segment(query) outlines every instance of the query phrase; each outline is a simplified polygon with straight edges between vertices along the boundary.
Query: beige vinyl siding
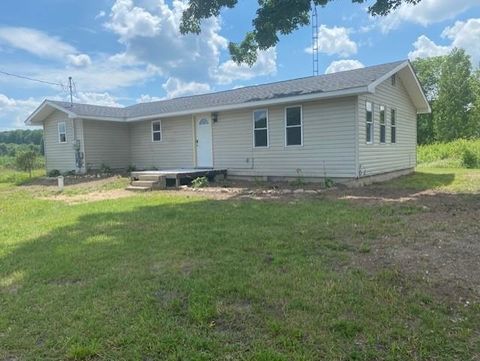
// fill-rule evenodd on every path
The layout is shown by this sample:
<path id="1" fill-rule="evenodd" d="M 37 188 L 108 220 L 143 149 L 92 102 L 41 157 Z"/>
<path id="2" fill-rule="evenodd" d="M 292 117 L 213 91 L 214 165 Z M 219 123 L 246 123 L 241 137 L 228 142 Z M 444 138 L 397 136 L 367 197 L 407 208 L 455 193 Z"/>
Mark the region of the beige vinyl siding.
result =
<path id="1" fill-rule="evenodd" d="M 127 168 L 130 163 L 130 138 L 128 125 L 116 122 L 101 121 L 93 120 L 83 120 L 84 141 L 85 155 L 85 161 L 87 169 L 99 169 L 104 164 L 113 169 Z"/>
<path id="2" fill-rule="evenodd" d="M 193 149 L 193 125 L 191 116 L 168 118 L 161 119 L 162 142 L 152 142 L 151 121 L 138 122 L 130 124 L 130 134 L 131 164 L 135 165 L 138 169 L 148 169 L 154 167 L 161 169 L 164 168 L 178 168 L 176 167 L 190 168 L 194 166 Z"/>
<path id="3" fill-rule="evenodd" d="M 300 175 L 306 177 L 323 177 L 326 172 L 327 177 L 342 178 L 351 178 L 355 176 L 355 132 L 354 123 L 356 98 L 353 97 L 287 105 L 301 105 L 303 114 L 303 146 L 285 146 L 285 106 L 262 107 L 268 109 L 269 148 L 253 148 L 253 109 L 219 113 L 218 122 L 213 124 L 214 166 L 218 168 L 228 168 L 231 175 L 276 176 L 296 177 Z"/>
<path id="4" fill-rule="evenodd" d="M 416 144 L 417 134 L 416 121 L 417 117 L 415 108 L 399 76 L 397 76 L 396 86 L 391 85 L 391 78 L 385 81 L 377 87 L 375 94 L 362 95 L 358 97 L 358 123 L 359 145 L 359 172 L 366 176 L 411 168 L 416 165 Z M 374 107 L 374 127 L 373 144 L 366 144 L 366 117 L 365 106 L 367 101 L 372 102 Z M 379 111 L 382 104 L 386 107 L 386 144 L 380 144 L 380 132 Z M 391 108 L 396 109 L 396 144 L 391 144 Z"/>
<path id="5" fill-rule="evenodd" d="M 46 168 L 48 172 L 55 169 L 64 172 L 75 170 L 75 157 L 73 145 L 74 139 L 73 120 L 68 118 L 68 117 L 65 113 L 58 111 L 54 111 L 45 121 L 43 126 L 44 128 L 44 142 L 45 146 Z M 66 126 L 66 135 L 67 143 L 59 143 L 58 123 L 65 122 Z"/>

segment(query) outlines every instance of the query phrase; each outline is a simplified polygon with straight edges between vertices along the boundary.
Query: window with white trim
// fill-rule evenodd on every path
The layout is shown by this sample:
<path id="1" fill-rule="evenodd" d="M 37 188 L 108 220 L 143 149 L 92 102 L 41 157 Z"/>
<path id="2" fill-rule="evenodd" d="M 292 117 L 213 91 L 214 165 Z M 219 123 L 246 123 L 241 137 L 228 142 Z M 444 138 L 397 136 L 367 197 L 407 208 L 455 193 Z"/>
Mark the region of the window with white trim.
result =
<path id="1" fill-rule="evenodd" d="M 386 143 L 386 111 L 385 106 L 381 105 L 379 109 L 379 113 L 380 133 L 380 143 Z"/>
<path id="2" fill-rule="evenodd" d="M 59 143 L 65 143 L 67 142 L 66 131 L 66 123 L 64 122 L 59 122 L 58 125 L 58 131 Z"/>
<path id="3" fill-rule="evenodd" d="M 395 109 L 391 109 L 391 143 L 396 143 L 396 111 Z"/>
<path id="4" fill-rule="evenodd" d="M 366 102 L 366 141 L 369 145 L 373 143 L 373 133 L 374 129 L 373 118 L 373 104 L 370 102 Z"/>
<path id="5" fill-rule="evenodd" d="M 396 86 L 397 79 L 396 74 L 393 74 L 391 77 L 391 82 L 392 86 Z"/>
<path id="6" fill-rule="evenodd" d="M 292 146 L 303 145 L 303 129 L 302 110 L 302 106 L 292 106 L 285 108 L 285 115 L 286 137 L 286 146 Z"/>
<path id="7" fill-rule="evenodd" d="M 253 113 L 254 140 L 254 147 L 268 147 L 268 110 L 255 110 Z"/>
<path id="8" fill-rule="evenodd" d="M 151 123 L 152 135 L 152 141 L 155 142 L 160 142 L 162 139 L 161 122 L 160 120 L 156 120 Z"/>

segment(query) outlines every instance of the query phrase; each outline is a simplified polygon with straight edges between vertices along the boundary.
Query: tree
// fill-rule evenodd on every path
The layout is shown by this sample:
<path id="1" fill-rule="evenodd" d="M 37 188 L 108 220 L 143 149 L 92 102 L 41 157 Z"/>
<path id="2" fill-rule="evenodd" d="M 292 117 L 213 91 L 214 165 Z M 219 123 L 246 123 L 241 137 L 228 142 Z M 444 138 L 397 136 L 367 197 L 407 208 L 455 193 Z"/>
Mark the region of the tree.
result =
<path id="1" fill-rule="evenodd" d="M 279 40 L 278 34 L 284 35 L 289 34 L 301 27 L 309 24 L 312 0 L 260 0 L 256 15 L 252 22 L 253 30 L 247 33 L 242 41 L 238 44 L 230 42 L 229 49 L 232 59 L 238 63 L 254 64 L 257 58 L 258 50 L 266 50 L 276 45 Z M 198 35 L 201 31 L 201 20 L 220 15 L 221 8 L 234 8 L 239 0 L 189 0 L 188 7 L 183 12 L 180 30 L 182 34 L 194 33 Z M 367 10 L 373 16 L 382 16 L 386 15 L 403 4 L 417 4 L 422 0 L 376 0 Z M 313 0 L 313 5 L 325 7 L 334 0 Z M 368 0 L 350 0 L 354 3 L 363 4 Z"/>
<path id="2" fill-rule="evenodd" d="M 442 64 L 441 73 L 439 83 L 438 98 L 435 103 L 435 114 L 434 129 L 436 140 L 443 141 L 449 141 L 460 138 L 471 137 L 474 131 L 470 113 L 474 99 L 471 78 L 471 64 L 470 57 L 461 49 L 454 49 Z"/>
<path id="3" fill-rule="evenodd" d="M 36 158 L 37 154 L 35 151 L 31 150 L 26 150 L 28 151 L 23 151 L 18 153 L 16 156 L 15 162 L 18 169 L 24 171 L 29 172 L 29 176 L 31 179 L 33 169 L 35 168 L 36 162 Z"/>
<path id="4" fill-rule="evenodd" d="M 480 137 L 480 68 L 472 75 L 472 87 L 474 95 L 474 100 L 472 106 L 470 110 L 470 119 L 471 125 L 474 130 L 472 136 L 476 137 Z"/>
<path id="5" fill-rule="evenodd" d="M 430 58 L 416 60 L 412 63 L 420 82 L 421 83 L 432 109 L 432 113 L 419 115 L 417 121 L 417 142 L 420 144 L 429 144 L 435 142 L 434 127 L 434 116 L 436 108 L 436 101 L 438 97 L 439 85 L 441 74 L 442 65 L 448 56 L 439 56 Z"/>

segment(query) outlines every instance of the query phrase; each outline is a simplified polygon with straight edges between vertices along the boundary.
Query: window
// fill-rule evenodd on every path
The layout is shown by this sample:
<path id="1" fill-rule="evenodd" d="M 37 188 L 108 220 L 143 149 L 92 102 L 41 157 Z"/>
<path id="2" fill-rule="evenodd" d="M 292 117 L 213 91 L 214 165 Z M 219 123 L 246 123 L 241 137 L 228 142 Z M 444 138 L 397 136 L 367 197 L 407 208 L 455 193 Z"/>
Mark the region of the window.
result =
<path id="1" fill-rule="evenodd" d="M 58 125 L 58 129 L 59 143 L 65 143 L 67 142 L 66 133 L 66 123 L 64 122 L 59 122 Z"/>
<path id="2" fill-rule="evenodd" d="M 160 142 L 162 139 L 161 125 L 161 121 L 159 120 L 157 121 L 153 121 L 152 124 L 152 141 L 155 142 Z"/>
<path id="3" fill-rule="evenodd" d="M 391 143 L 396 143 L 396 111 L 395 109 L 391 109 Z"/>
<path id="4" fill-rule="evenodd" d="M 268 147 L 268 110 L 257 110 L 253 112 L 254 132 L 254 147 Z"/>
<path id="5" fill-rule="evenodd" d="M 396 80 L 397 82 L 396 74 L 393 74 L 391 77 L 391 82 L 392 86 L 396 86 Z"/>
<path id="6" fill-rule="evenodd" d="M 285 112 L 286 138 L 286 146 L 290 146 L 303 145 L 303 135 L 302 106 L 294 106 L 285 108 Z"/>
<path id="7" fill-rule="evenodd" d="M 373 143 L 373 104 L 370 102 L 366 102 L 366 142 L 370 144 Z"/>
<path id="8" fill-rule="evenodd" d="M 380 122 L 380 143 L 385 143 L 386 141 L 386 121 L 385 116 L 386 118 L 386 113 L 385 106 L 380 106 L 379 120 Z"/>

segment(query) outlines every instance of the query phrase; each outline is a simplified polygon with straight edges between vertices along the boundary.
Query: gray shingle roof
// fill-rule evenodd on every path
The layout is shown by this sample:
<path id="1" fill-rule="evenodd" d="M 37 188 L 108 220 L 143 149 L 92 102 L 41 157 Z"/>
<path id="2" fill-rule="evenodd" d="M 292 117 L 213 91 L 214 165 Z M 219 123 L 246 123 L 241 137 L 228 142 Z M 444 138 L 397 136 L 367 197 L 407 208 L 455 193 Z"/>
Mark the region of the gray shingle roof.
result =
<path id="1" fill-rule="evenodd" d="M 395 62 L 358 69 L 322 75 L 277 82 L 212 93 L 137 104 L 129 107 L 121 108 L 100 106 L 84 104 L 71 104 L 67 102 L 51 101 L 50 102 L 67 109 L 79 116 L 120 118 L 131 118 L 163 114 L 201 109 L 232 105 L 245 104 L 252 102 L 319 93 L 325 93 L 368 86 L 372 83 L 397 67 L 406 61 L 399 61 Z"/>

